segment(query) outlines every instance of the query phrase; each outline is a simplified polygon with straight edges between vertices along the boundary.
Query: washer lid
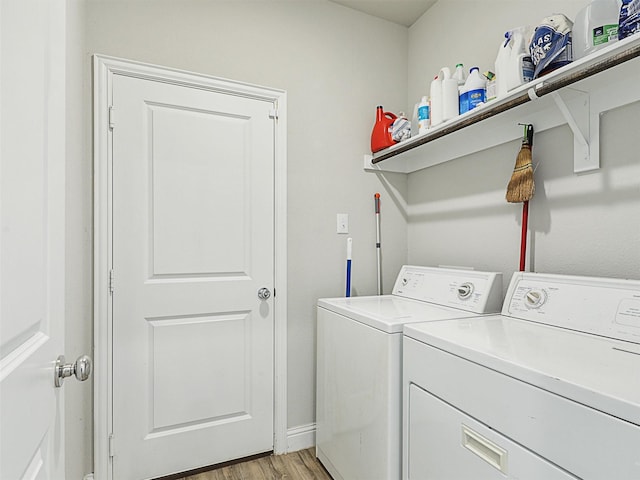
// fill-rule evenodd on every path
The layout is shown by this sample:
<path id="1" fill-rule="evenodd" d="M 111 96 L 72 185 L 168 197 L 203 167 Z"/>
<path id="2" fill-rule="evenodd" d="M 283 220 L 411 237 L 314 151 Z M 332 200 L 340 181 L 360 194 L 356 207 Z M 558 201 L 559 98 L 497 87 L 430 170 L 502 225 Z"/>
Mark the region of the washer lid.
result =
<path id="1" fill-rule="evenodd" d="M 322 299 L 318 300 L 318 306 L 350 318 L 359 322 L 388 333 L 400 333 L 406 323 L 440 320 L 477 316 L 476 314 L 462 310 L 432 304 L 421 301 L 403 298 L 393 295 L 378 296 L 348 297 Z"/>
<path id="2" fill-rule="evenodd" d="M 414 339 L 541 388 L 640 426 L 640 345 L 633 343 L 497 315 L 466 320 L 413 324 L 405 327 L 405 335 Z"/>

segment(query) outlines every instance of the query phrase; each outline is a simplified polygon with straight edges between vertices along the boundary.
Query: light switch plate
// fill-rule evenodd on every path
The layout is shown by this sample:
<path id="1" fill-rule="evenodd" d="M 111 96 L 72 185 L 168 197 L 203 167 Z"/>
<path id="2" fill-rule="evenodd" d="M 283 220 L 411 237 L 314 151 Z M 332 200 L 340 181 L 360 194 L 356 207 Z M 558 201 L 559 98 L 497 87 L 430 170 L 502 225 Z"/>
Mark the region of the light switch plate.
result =
<path id="1" fill-rule="evenodd" d="M 340 234 L 347 234 L 348 232 L 348 214 L 342 213 L 338 213 L 337 216 L 337 233 Z"/>

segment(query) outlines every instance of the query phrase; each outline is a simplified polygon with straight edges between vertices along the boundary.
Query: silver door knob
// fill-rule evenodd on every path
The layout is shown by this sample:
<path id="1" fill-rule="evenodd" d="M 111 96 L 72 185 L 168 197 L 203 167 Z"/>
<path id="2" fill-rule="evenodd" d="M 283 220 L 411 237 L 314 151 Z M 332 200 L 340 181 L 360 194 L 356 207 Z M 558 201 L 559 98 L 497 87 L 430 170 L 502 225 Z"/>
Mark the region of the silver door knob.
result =
<path id="1" fill-rule="evenodd" d="M 270 298 L 271 294 L 270 290 L 267 288 L 263 287 L 258 290 L 258 298 L 262 300 L 266 300 Z"/>
<path id="2" fill-rule="evenodd" d="M 92 367 L 91 359 L 87 355 L 83 355 L 78 358 L 75 363 L 71 363 L 67 364 L 64 356 L 62 354 L 57 358 L 54 370 L 54 382 L 56 387 L 61 387 L 64 379 L 74 374 L 78 381 L 84 381 L 88 379 L 91 373 Z"/>

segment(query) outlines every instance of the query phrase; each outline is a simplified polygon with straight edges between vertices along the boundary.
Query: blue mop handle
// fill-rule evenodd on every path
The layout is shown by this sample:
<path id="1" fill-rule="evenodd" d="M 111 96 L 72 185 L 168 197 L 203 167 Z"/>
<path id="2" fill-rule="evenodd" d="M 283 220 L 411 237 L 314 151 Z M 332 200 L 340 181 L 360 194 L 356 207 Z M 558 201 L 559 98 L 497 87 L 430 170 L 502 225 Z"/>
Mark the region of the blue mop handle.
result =
<path id="1" fill-rule="evenodd" d="M 347 238 L 347 258 L 346 281 L 346 297 L 351 297 L 351 274 L 352 252 L 352 238 Z"/>

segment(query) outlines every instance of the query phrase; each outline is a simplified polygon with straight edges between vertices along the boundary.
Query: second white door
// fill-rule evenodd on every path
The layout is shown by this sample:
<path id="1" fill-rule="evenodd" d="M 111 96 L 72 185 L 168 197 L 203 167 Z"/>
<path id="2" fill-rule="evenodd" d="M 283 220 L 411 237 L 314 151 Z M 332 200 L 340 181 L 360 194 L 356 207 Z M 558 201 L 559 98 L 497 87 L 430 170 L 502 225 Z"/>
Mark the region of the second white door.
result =
<path id="1" fill-rule="evenodd" d="M 258 298 L 260 288 L 274 289 L 274 120 L 269 116 L 274 104 L 267 101 L 121 75 L 113 75 L 113 268 L 113 478 L 141 479 L 152 478 L 193 469 L 273 449 L 273 372 L 274 328 L 272 299 Z"/>

